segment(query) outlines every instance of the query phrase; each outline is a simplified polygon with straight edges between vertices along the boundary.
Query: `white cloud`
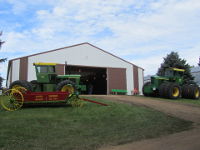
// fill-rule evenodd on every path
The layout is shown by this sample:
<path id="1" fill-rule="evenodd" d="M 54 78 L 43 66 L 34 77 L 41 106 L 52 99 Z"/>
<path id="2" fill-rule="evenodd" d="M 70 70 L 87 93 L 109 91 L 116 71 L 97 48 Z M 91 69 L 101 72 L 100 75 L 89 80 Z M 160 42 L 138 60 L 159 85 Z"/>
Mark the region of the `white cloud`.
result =
<path id="1" fill-rule="evenodd" d="M 32 1 L 23 0 L 21 2 L 25 5 L 18 8 L 20 9 L 14 11 L 21 13 L 28 10 L 29 6 L 38 6 L 43 4 L 47 4 L 51 7 L 36 10 L 34 21 L 36 25 L 30 28 L 27 28 L 22 31 L 12 31 L 5 33 L 5 38 L 6 44 L 3 46 L 2 51 L 10 52 L 19 51 L 24 52 L 24 54 L 35 53 L 43 50 L 48 50 L 82 42 L 90 42 L 99 47 L 115 54 L 121 57 L 126 58 L 130 61 L 144 68 L 145 70 L 145 74 L 154 74 L 162 61 L 162 58 L 171 51 L 178 51 L 181 57 L 185 58 L 191 65 L 196 65 L 199 55 L 199 51 L 200 45 L 198 40 L 200 39 L 200 32 L 199 28 L 200 24 L 200 4 L 199 0 L 162 0 L 158 1 L 150 0 L 125 0 L 127 1 L 119 0 L 108 1 L 100 0 L 58 0 L 44 1 L 40 0 Z M 13 4 L 13 9 L 20 5 L 20 2 L 13 0 L 8 1 Z"/>

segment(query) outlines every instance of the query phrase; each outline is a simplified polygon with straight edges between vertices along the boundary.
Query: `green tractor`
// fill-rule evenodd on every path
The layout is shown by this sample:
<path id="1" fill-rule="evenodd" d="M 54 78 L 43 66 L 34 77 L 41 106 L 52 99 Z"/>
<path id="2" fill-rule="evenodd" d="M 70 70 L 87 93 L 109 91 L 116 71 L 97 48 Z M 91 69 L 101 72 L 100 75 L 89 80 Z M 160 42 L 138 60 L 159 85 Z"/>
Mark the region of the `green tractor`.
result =
<path id="1" fill-rule="evenodd" d="M 176 99 L 181 97 L 184 98 L 194 99 L 198 99 L 200 95 L 200 91 L 198 86 L 194 84 L 185 84 L 183 78 L 184 73 L 185 71 L 184 69 L 172 68 L 165 68 L 165 70 L 163 76 L 153 76 L 151 77 L 151 81 L 144 84 L 143 87 L 143 92 L 144 96 L 159 96 L 165 98 Z"/>
<path id="2" fill-rule="evenodd" d="M 65 91 L 70 93 L 70 95 L 75 94 L 73 93 L 78 94 L 78 91 L 82 91 L 86 90 L 86 86 L 84 85 L 80 85 L 80 79 L 81 75 L 57 75 L 55 69 L 56 63 L 36 63 L 32 64 L 35 66 L 37 80 L 34 80 L 30 82 L 23 80 L 18 80 L 11 83 L 9 88 L 12 89 L 17 89 L 24 88 L 29 91 L 34 92 L 49 92 L 60 91 L 65 92 Z"/>

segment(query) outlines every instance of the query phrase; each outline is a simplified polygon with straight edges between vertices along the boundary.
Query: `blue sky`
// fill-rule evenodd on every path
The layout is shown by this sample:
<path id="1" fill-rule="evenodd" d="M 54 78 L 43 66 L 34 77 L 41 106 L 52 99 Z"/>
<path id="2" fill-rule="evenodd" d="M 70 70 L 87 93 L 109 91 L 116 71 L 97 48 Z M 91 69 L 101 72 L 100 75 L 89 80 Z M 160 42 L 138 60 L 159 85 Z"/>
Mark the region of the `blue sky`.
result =
<path id="1" fill-rule="evenodd" d="M 32 1 L 28 0 L 0 0 L 0 28 L 3 32 L 2 40 L 6 41 L 0 52 L 1 57 L 13 58 L 62 47 L 84 42 L 88 42 L 135 64 L 145 69 L 145 75 L 151 74 L 155 74 L 163 59 L 170 51 L 175 51 L 191 65 L 197 65 L 200 54 L 200 0 L 111 0 L 113 1 L 105 0 L 36 0 Z M 6 77 L 7 63 L 0 64 L 0 74 Z"/>

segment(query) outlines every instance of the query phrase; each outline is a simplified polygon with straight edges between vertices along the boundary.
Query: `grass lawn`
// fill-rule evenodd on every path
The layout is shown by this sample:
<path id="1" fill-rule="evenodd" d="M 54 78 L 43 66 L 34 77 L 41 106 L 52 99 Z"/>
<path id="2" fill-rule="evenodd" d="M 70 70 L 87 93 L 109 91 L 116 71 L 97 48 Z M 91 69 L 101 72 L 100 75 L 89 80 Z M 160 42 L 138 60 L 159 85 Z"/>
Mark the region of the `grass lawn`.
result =
<path id="1" fill-rule="evenodd" d="M 56 107 L 45 106 L 41 107 L 32 107 L 24 108 L 14 112 L 8 112 L 1 109 L 0 112 L 0 149 L 13 150 L 53 150 L 57 149 L 62 150 L 93 150 L 105 145 L 115 145 L 143 139 L 156 137 L 185 130 L 191 128 L 192 123 L 168 116 L 162 113 L 144 107 L 132 106 L 126 104 L 116 103 L 107 101 L 97 100 L 109 104 L 109 106 L 101 106 L 96 104 L 88 103 L 83 108 L 73 108 L 68 106 Z"/>
<path id="2" fill-rule="evenodd" d="M 140 96 L 138 97 L 143 97 L 148 99 L 151 98 L 152 100 L 152 98 L 156 100 L 162 100 L 166 101 L 177 102 L 189 104 L 193 104 L 197 106 L 200 106 L 200 99 L 186 99 L 182 98 L 176 99 L 168 99 L 156 97 L 150 97 Z"/>

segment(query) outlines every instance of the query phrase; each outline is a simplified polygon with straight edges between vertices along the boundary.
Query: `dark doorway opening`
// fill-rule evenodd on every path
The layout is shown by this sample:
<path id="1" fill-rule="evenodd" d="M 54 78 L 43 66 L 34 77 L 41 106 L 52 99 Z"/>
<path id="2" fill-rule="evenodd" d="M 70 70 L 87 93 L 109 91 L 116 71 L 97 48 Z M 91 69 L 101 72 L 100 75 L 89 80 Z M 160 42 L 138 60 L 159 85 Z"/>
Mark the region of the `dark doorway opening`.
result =
<path id="1" fill-rule="evenodd" d="M 68 65 L 65 69 L 65 74 L 77 74 L 81 75 L 81 81 L 80 79 L 81 84 L 87 85 L 86 86 L 86 91 L 85 91 L 80 94 L 107 94 L 107 75 L 106 68 L 98 68 L 90 67 L 74 66 L 70 66 Z"/>

